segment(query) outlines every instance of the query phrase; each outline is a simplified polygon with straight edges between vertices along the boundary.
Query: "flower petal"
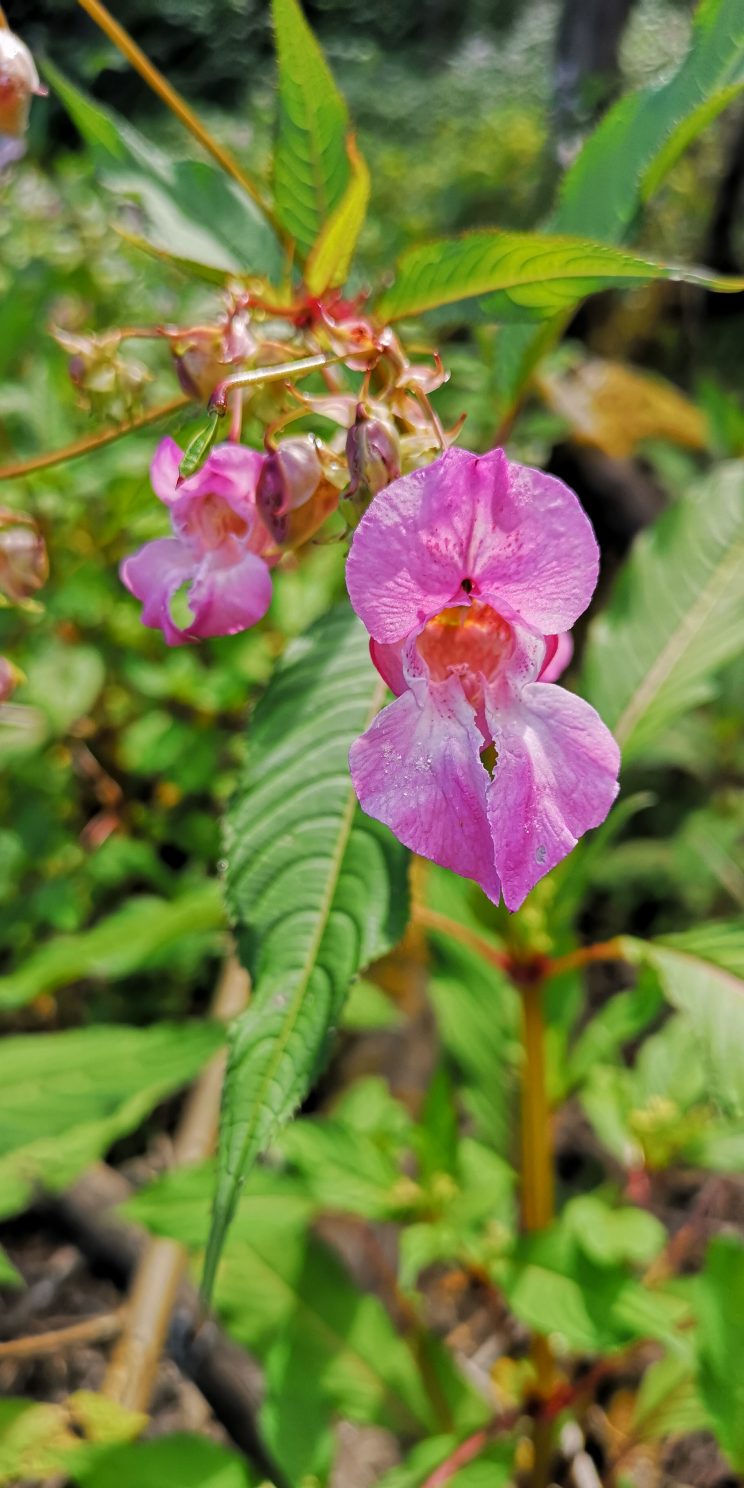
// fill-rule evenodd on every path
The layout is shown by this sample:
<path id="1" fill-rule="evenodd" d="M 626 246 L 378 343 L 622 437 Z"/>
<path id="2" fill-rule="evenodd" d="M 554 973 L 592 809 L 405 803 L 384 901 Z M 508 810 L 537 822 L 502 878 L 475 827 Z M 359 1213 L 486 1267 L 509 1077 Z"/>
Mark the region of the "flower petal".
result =
<path id="1" fill-rule="evenodd" d="M 556 682 L 571 662 L 574 650 L 574 643 L 570 634 L 564 633 L 546 637 L 546 655 L 541 668 L 538 680 L 545 682 Z"/>
<path id="2" fill-rule="evenodd" d="M 268 568 L 262 558 L 247 550 L 237 563 L 225 564 L 219 551 L 213 551 L 200 561 L 188 598 L 188 603 L 195 619 L 189 629 L 190 636 L 201 638 L 235 634 L 250 627 L 263 617 L 269 606 L 272 593 L 272 583 Z"/>
<path id="3" fill-rule="evenodd" d="M 166 436 L 159 443 L 150 466 L 150 475 L 152 487 L 157 497 L 167 505 L 171 505 L 179 493 L 177 489 L 179 466 L 184 453 L 172 438 Z"/>
<path id="4" fill-rule="evenodd" d="M 561 481 L 541 471 L 494 458 L 502 452 L 496 450 L 480 459 L 470 554 L 471 573 L 479 597 L 500 612 L 506 606 L 530 626 L 546 635 L 568 631 L 589 603 L 598 578 L 599 552 L 592 528 L 575 494 Z"/>
<path id="5" fill-rule="evenodd" d="M 406 676 L 403 649 L 402 643 L 385 645 L 370 638 L 370 653 L 372 661 L 380 675 L 394 694 L 398 696 L 407 689 L 408 683 Z"/>
<path id="6" fill-rule="evenodd" d="M 146 544 L 122 562 L 120 569 L 121 579 L 130 592 L 143 603 L 141 619 L 144 625 L 161 629 L 168 645 L 181 645 L 191 637 L 173 622 L 170 612 L 170 601 L 181 585 L 194 577 L 195 561 L 189 547 L 178 538 L 160 538 Z"/>
<path id="7" fill-rule="evenodd" d="M 568 854 L 585 831 L 603 822 L 618 791 L 619 748 L 595 710 L 582 699 L 557 686 L 540 682 L 525 686 L 520 700 L 504 711 L 487 709 L 498 758 L 486 798 L 493 840 L 495 865 L 502 882 L 505 903 L 510 910 L 518 909 L 535 883 Z"/>
<path id="8" fill-rule="evenodd" d="M 483 742 L 457 678 L 432 689 L 419 682 L 382 710 L 366 733 L 354 743 L 349 754 L 352 780 L 363 811 L 388 825 L 405 846 L 453 871 L 477 881 L 489 897 L 498 902 L 501 888 L 493 864 L 493 853 L 486 806 L 487 773 L 479 757 Z"/>
<path id="9" fill-rule="evenodd" d="M 466 562 L 471 529 L 470 490 L 476 457 L 455 447 L 427 467 L 397 479 L 377 495 L 357 528 L 347 563 L 347 584 L 353 607 L 376 641 L 396 642 L 456 600 L 467 571 Z"/>
<path id="10" fill-rule="evenodd" d="M 501 449 L 480 457 L 453 447 L 430 465 L 390 484 L 376 497 L 357 529 L 347 565 L 347 581 L 352 604 L 376 640 L 394 643 L 449 605 L 466 602 L 469 593 L 546 634 L 567 631 L 590 601 L 598 573 L 598 549 L 590 523 L 573 492 L 558 480 L 539 471 L 508 462 Z"/>

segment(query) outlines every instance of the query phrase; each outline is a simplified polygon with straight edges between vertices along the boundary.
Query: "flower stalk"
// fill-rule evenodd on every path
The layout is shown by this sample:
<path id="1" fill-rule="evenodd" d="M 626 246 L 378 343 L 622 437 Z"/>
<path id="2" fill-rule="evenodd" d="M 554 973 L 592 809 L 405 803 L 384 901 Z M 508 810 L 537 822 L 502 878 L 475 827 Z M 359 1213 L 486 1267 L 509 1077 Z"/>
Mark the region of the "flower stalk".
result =
<path id="1" fill-rule="evenodd" d="M 521 996 L 523 1024 L 523 1058 L 521 1086 L 521 1194 L 523 1227 L 528 1234 L 548 1228 L 554 1218 L 554 1184 L 549 1103 L 547 1090 L 543 1001 L 544 978 L 527 976 L 518 983 Z M 539 1415 L 535 1420 L 533 1442 L 534 1452 L 532 1488 L 543 1488 L 548 1481 L 552 1443 L 552 1422 Z M 532 1357 L 536 1375 L 538 1400 L 542 1402 L 548 1399 L 554 1386 L 555 1369 L 550 1340 L 542 1334 L 534 1334 L 532 1346 Z"/>

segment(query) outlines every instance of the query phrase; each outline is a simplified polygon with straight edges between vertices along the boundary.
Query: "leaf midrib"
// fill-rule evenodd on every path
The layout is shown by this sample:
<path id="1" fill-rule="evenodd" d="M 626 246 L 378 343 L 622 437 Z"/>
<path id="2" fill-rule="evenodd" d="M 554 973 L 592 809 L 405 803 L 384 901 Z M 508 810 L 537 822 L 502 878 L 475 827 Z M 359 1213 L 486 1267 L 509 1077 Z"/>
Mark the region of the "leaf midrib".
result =
<path id="1" fill-rule="evenodd" d="M 729 582 L 738 570 L 743 543 L 737 541 L 724 555 L 722 560 L 713 570 L 708 582 L 701 591 L 682 623 L 673 633 L 623 710 L 614 729 L 615 736 L 621 745 L 627 742 L 649 703 L 667 680 L 715 606 L 725 593 Z"/>
<path id="2" fill-rule="evenodd" d="M 297 981 L 295 990 L 280 1035 L 273 1047 L 272 1057 L 266 1066 L 262 1077 L 258 1096 L 252 1103 L 252 1112 L 240 1149 L 238 1171 L 243 1168 L 246 1153 L 255 1137 L 257 1125 L 266 1103 L 267 1092 L 293 1033 L 327 925 L 353 821 L 356 805 L 356 796 L 350 778 L 348 792 L 341 819 L 341 827 L 331 859 L 329 872 L 314 931 Z M 380 679 L 375 686 L 370 706 L 364 721 L 362 732 L 369 726 L 381 706 L 387 685 Z"/>

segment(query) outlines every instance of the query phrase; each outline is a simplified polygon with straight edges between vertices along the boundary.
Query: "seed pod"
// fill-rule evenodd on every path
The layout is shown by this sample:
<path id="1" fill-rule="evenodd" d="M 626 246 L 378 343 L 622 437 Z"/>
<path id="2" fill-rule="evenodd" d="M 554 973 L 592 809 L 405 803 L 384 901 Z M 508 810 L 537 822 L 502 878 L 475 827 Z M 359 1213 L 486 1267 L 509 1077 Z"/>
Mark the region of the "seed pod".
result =
<path id="1" fill-rule="evenodd" d="M 31 95 L 43 95 L 47 92 L 41 85 L 31 53 L 24 43 L 6 27 L 0 27 L 0 134 L 15 140 L 21 139 L 27 130 Z"/>
<path id="2" fill-rule="evenodd" d="M 45 542 L 34 520 L 23 514 L 0 508 L 0 592 L 11 604 L 18 604 L 30 598 L 44 583 L 48 574 L 48 562 Z"/>
<path id="3" fill-rule="evenodd" d="M 266 457 L 256 492 L 256 504 L 264 524 L 277 545 L 290 548 L 299 546 L 315 533 L 338 503 L 338 491 L 325 476 L 320 455 L 321 448 L 313 437 L 308 435 L 286 440 Z"/>
<path id="4" fill-rule="evenodd" d="M 349 430 L 346 442 L 346 454 L 351 482 L 346 494 L 360 505 L 365 505 L 382 489 L 401 474 L 400 447 L 397 434 L 393 426 L 376 417 L 370 417 L 361 403 L 358 407 L 355 422 Z"/>

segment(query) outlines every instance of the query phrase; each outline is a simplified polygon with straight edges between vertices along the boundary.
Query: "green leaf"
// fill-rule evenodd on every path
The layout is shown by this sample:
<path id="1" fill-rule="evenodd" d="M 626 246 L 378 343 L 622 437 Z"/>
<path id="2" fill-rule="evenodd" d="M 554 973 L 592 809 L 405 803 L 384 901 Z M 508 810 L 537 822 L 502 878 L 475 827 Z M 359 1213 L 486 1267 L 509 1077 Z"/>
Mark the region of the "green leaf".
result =
<path id="1" fill-rule="evenodd" d="M 586 296 L 609 287 L 632 287 L 658 279 L 697 284 L 728 293 L 744 290 L 744 279 L 715 276 L 706 270 L 658 263 L 635 255 L 627 251 L 581 237 L 479 230 L 456 238 L 443 239 L 408 249 L 399 259 L 394 281 L 375 308 L 379 316 L 390 321 L 414 315 L 465 299 L 479 298 L 482 313 L 494 321 L 543 320 L 574 305 Z"/>
<path id="2" fill-rule="evenodd" d="M 152 1441 L 124 1444 L 102 1451 L 82 1452 L 74 1458 L 74 1475 L 81 1488 L 249 1488 L 257 1480 L 250 1475 L 244 1459 L 215 1442 L 194 1434 L 175 1433 Z"/>
<path id="3" fill-rule="evenodd" d="M 0 1248 L 0 1286 L 15 1288 L 23 1285 L 23 1279 L 17 1269 L 12 1263 L 4 1249 Z"/>
<path id="4" fill-rule="evenodd" d="M 107 1025 L 41 1035 L 6 1037 L 0 1044 L 0 1086 L 3 1092 L 3 1121 L 0 1136 L 0 1213 L 10 1214 L 23 1208 L 38 1183 L 54 1190 L 65 1187 L 81 1169 L 103 1154 L 115 1139 L 135 1128 L 160 1100 L 193 1079 L 224 1038 L 223 1030 L 214 1024 L 159 1024 L 146 1029 Z"/>
<path id="5" fill-rule="evenodd" d="M 546 225 L 551 232 L 587 235 L 608 243 L 621 243 L 633 228 L 643 205 L 657 189 L 681 153 L 735 97 L 744 84 L 744 29 L 740 0 L 703 0 L 696 13 L 689 53 L 677 71 L 660 85 L 656 82 L 618 101 L 592 134 L 564 179 L 559 206 Z M 563 318 L 538 330 L 513 325 L 500 331 L 496 353 L 505 405 L 513 404 L 540 355 L 560 334 Z"/>
<path id="6" fill-rule="evenodd" d="M 616 735 L 626 761 L 643 751 L 673 720 L 711 696 L 711 676 L 741 649 L 744 638 L 744 606 L 741 602 L 740 575 L 744 552 L 744 462 L 731 462 L 720 466 L 696 492 L 683 498 L 637 540 L 607 609 L 591 624 L 580 689 Z"/>
<path id="7" fill-rule="evenodd" d="M 309 255 L 304 275 L 306 287 L 312 295 L 320 295 L 330 288 L 343 285 L 347 276 L 358 237 L 365 220 L 370 191 L 370 177 L 365 161 L 357 149 L 354 139 L 350 135 L 347 145 L 350 169 L 349 181 L 343 197 L 321 231 Z"/>
<path id="8" fill-rule="evenodd" d="M 634 954 L 650 962 L 657 972 L 665 996 L 691 1023 L 708 1066 L 713 1095 L 729 1109 L 738 1112 L 744 1109 L 744 921 L 704 925 L 693 930 L 651 942 L 630 941 Z"/>
<path id="9" fill-rule="evenodd" d="M 324 1062 L 329 1038 L 339 1018 L 351 978 L 370 961 L 385 953 L 402 934 L 407 916 L 406 853 L 387 830 L 360 813 L 348 773 L 348 750 L 377 712 L 386 692 L 370 661 L 366 632 L 347 606 L 332 611 L 290 646 L 250 724 L 245 774 L 227 818 L 226 851 L 228 896 L 237 927 L 240 952 L 254 984 L 251 1005 L 232 1030 L 223 1104 L 218 1186 L 203 1285 L 210 1290 L 224 1237 L 245 1172 L 305 1096 Z"/>
<path id="10" fill-rule="evenodd" d="M 437 1424 L 422 1384 L 418 1364 L 375 1295 L 360 1292 L 333 1255 L 308 1230 L 314 1206 L 294 1190 L 284 1174 L 257 1169 L 248 1178 L 227 1240 L 216 1288 L 215 1307 L 232 1337 L 253 1353 L 263 1366 L 266 1391 L 260 1422 L 265 1441 L 290 1482 L 299 1484 L 306 1473 L 327 1474 L 333 1449 L 331 1422 L 336 1417 L 385 1425 L 408 1438 L 436 1428 Z M 125 1213 L 195 1249 L 204 1237 L 208 1169 L 196 1173 L 172 1173 L 127 1203 Z M 469 1389 L 455 1380 L 466 1401 L 473 1400 Z"/>
<path id="11" fill-rule="evenodd" d="M 349 175 L 346 145 L 349 123 L 346 103 L 337 88 L 320 47 L 305 18 L 298 0 L 271 0 L 278 61 L 279 120 L 274 165 L 274 186 L 277 214 L 284 227 L 293 236 L 303 257 L 312 249 L 323 226 L 343 199 Z"/>
<path id="12" fill-rule="evenodd" d="M 669 1435 L 711 1429 L 711 1419 L 701 1400 L 696 1386 L 694 1366 L 687 1356 L 680 1357 L 670 1353 L 651 1365 L 643 1375 L 634 1406 L 630 1429 L 634 1440 L 653 1441 Z"/>
<path id="13" fill-rule="evenodd" d="M 37 705 L 46 716 L 51 730 L 56 735 L 65 735 L 73 724 L 93 707 L 105 681 L 105 665 L 101 653 L 93 647 L 84 645 L 71 646 L 52 639 L 37 652 L 28 669 L 28 679 L 23 691 L 23 700 Z"/>
<path id="14" fill-rule="evenodd" d="M 702 1398 L 714 1423 L 718 1441 L 736 1470 L 744 1472 L 744 1246 L 733 1235 L 714 1240 L 709 1249 L 704 1270 L 699 1277 L 696 1296 L 698 1365 L 698 1379 Z"/>
<path id="15" fill-rule="evenodd" d="M 173 159 L 118 114 L 93 103 L 47 60 L 43 70 L 90 150 L 104 181 L 117 195 L 138 202 L 148 225 L 143 235 L 156 256 L 171 260 L 178 268 L 205 276 L 209 282 L 224 281 L 235 273 L 278 277 L 283 257 L 275 234 L 258 207 L 222 170 L 205 161 Z"/>
<path id="16" fill-rule="evenodd" d="M 666 1229 L 655 1216 L 641 1209 L 629 1206 L 614 1207 L 598 1194 L 585 1194 L 570 1200 L 563 1209 L 562 1220 L 574 1237 L 581 1250 L 593 1261 L 602 1266 L 613 1266 L 626 1262 L 630 1264 L 647 1265 L 657 1256 L 667 1239 Z"/>
<path id="17" fill-rule="evenodd" d="M 220 422 L 220 415 L 215 412 L 210 415 L 205 425 L 201 427 L 189 442 L 179 466 L 179 480 L 185 480 L 197 472 L 205 462 L 215 442 Z"/>
<path id="18" fill-rule="evenodd" d="M 0 1010 L 13 1009 L 82 979 L 118 979 L 145 968 L 185 936 L 199 934 L 207 936 L 224 928 L 225 915 L 220 887 L 214 880 L 171 901 L 144 894 L 124 902 L 114 913 L 91 928 L 74 935 L 58 936 L 32 953 L 18 970 L 0 978 Z"/>

